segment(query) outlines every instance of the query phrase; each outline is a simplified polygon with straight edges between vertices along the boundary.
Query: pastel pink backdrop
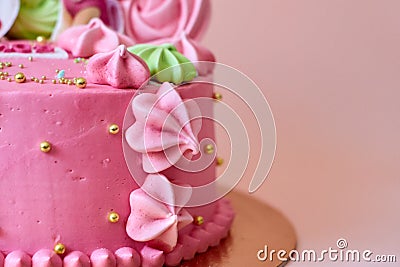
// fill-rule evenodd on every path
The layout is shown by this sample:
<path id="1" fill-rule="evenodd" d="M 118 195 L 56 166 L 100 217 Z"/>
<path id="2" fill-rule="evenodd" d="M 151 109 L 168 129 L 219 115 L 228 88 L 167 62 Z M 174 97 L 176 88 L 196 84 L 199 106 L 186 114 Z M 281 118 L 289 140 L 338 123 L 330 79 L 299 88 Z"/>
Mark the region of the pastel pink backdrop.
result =
<path id="1" fill-rule="evenodd" d="M 277 145 L 276 158 L 268 178 L 261 188 L 252 196 L 273 205 L 283 212 L 293 223 L 298 235 L 298 249 L 310 249 L 321 250 L 336 246 L 337 239 L 345 237 L 349 244 L 348 249 L 371 250 L 376 254 L 395 254 L 400 262 L 400 251 L 399 247 L 400 159 L 400 2 L 396 0 L 301 0 L 293 1 L 285 0 L 249 1 L 215 0 L 213 4 L 213 20 L 203 43 L 215 53 L 219 62 L 230 65 L 246 73 L 261 87 L 271 106 L 277 127 Z M 365 263 L 344 263 L 336 262 L 331 264 L 337 266 L 365 266 Z M 238 189 L 247 192 L 249 176 L 239 184 Z M 375 263 L 367 266 L 399 266 L 394 263 L 379 264 Z M 309 266 L 313 264 L 308 263 L 291 263 L 290 266 Z M 331 262 L 327 261 L 312 266 L 325 266 Z"/>

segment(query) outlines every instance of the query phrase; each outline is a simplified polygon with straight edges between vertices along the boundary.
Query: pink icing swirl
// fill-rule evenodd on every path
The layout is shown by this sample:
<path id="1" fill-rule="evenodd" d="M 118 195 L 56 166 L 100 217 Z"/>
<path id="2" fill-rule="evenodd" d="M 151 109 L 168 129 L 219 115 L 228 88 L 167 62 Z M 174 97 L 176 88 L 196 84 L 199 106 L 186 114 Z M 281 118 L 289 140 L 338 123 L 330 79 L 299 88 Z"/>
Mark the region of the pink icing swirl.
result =
<path id="1" fill-rule="evenodd" d="M 89 57 L 97 53 L 101 53 L 108 52 L 115 49 L 121 44 L 128 46 L 130 46 L 134 44 L 130 38 L 124 35 L 118 33 L 109 28 L 98 18 L 94 18 L 86 25 L 80 25 L 72 27 L 63 32 L 58 38 L 57 43 L 60 47 L 72 53 L 73 56 L 78 57 Z"/>
<path id="2" fill-rule="evenodd" d="M 127 234 L 135 241 L 143 242 L 147 242 L 148 246 L 166 252 L 172 251 L 176 245 L 178 240 L 178 231 L 188 225 L 193 221 L 193 217 L 182 207 L 190 199 L 191 191 L 187 190 L 183 190 L 179 192 L 175 192 L 171 184 L 166 177 L 160 174 L 150 174 L 141 188 L 133 191 L 130 196 L 131 213 L 128 219 L 126 227 Z M 173 203 L 174 205 L 169 205 L 164 203 Z M 175 207 L 175 203 L 180 205 Z"/>
<path id="3" fill-rule="evenodd" d="M 200 152 L 199 144 L 197 136 L 201 128 L 201 120 L 195 119 L 199 114 L 199 109 L 194 101 L 183 101 L 171 84 L 167 83 L 163 83 L 156 94 L 150 93 L 144 93 L 135 97 L 132 103 L 132 108 L 136 121 L 132 126 L 128 128 L 125 135 L 127 142 L 132 149 L 142 154 L 144 171 L 148 173 L 154 173 L 162 171 L 172 166 L 180 160 L 185 160 Z"/>
<path id="4" fill-rule="evenodd" d="M 126 20 L 126 31 L 129 36 L 133 38 L 136 43 L 144 43 L 153 42 L 161 39 L 172 40 L 179 37 L 182 32 L 186 32 L 191 38 L 200 39 L 208 23 L 210 15 L 210 0 L 138 0 L 136 1 L 124 1 L 123 8 L 125 12 Z"/>
<path id="5" fill-rule="evenodd" d="M 132 88 L 137 89 L 147 82 L 150 76 L 150 72 L 146 64 L 142 59 L 128 51 L 124 45 L 121 45 L 111 52 L 97 54 L 90 58 L 86 68 L 87 73 L 86 74 L 88 82 L 99 84 L 103 84 L 110 85 L 116 88 Z"/>
<path id="6" fill-rule="evenodd" d="M 178 51 L 190 60 L 195 66 L 199 74 L 203 76 L 208 74 L 213 71 L 213 64 L 203 64 L 197 61 L 215 62 L 215 56 L 206 48 L 202 46 L 195 41 L 189 37 L 184 33 L 182 33 L 181 38 L 175 41 L 174 44 Z"/>

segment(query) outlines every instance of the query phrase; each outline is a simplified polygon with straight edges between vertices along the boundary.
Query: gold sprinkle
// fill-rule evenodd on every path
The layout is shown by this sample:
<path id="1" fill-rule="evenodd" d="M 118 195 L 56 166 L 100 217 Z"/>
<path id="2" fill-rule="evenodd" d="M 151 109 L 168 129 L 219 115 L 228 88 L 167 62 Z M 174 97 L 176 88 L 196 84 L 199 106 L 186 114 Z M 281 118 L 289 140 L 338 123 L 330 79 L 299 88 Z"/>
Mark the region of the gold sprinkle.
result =
<path id="1" fill-rule="evenodd" d="M 47 41 L 45 37 L 41 36 L 37 36 L 36 41 L 41 44 L 47 43 L 45 42 Z"/>
<path id="2" fill-rule="evenodd" d="M 205 146 L 204 149 L 205 153 L 209 154 L 213 154 L 214 152 L 214 146 L 211 144 L 209 144 Z"/>
<path id="3" fill-rule="evenodd" d="M 12 62 L 5 62 L 5 66 L 7 67 L 11 67 L 12 66 Z"/>
<path id="4" fill-rule="evenodd" d="M 44 141 L 40 143 L 40 148 L 42 152 L 48 153 L 51 149 L 52 148 L 51 144 L 48 141 Z"/>
<path id="5" fill-rule="evenodd" d="M 216 160 L 216 165 L 219 166 L 223 165 L 224 161 L 224 159 L 220 157 L 217 157 Z"/>
<path id="6" fill-rule="evenodd" d="M 8 82 L 11 82 L 12 80 L 11 76 L 10 78 L 9 76 L 7 79 Z"/>
<path id="7" fill-rule="evenodd" d="M 26 81 L 26 77 L 23 73 L 19 72 L 15 74 L 14 77 L 15 81 L 18 83 L 24 83 Z"/>
<path id="8" fill-rule="evenodd" d="M 52 81 L 53 84 L 56 84 L 57 82 L 54 78 Z"/>
<path id="9" fill-rule="evenodd" d="M 66 249 L 64 244 L 60 243 L 57 243 L 54 247 L 54 251 L 58 254 L 60 255 L 65 253 Z"/>
<path id="10" fill-rule="evenodd" d="M 48 78 L 44 75 L 40 77 L 42 78 L 40 79 L 46 80 Z"/>
<path id="11" fill-rule="evenodd" d="M 5 76 L 8 76 L 10 74 L 7 72 L 3 72 L 4 77 Z"/>
<path id="12" fill-rule="evenodd" d="M 56 73 L 60 73 L 58 72 L 61 70 L 57 69 L 55 71 Z"/>
<path id="13" fill-rule="evenodd" d="M 194 219 L 193 222 L 195 225 L 199 225 L 198 226 L 203 224 L 204 222 L 204 218 L 201 216 L 196 216 L 192 219 Z"/>
<path id="14" fill-rule="evenodd" d="M 29 56 L 28 59 L 29 61 L 33 61 L 33 57 L 31 56 Z"/>
<path id="15" fill-rule="evenodd" d="M 75 84 L 78 88 L 82 89 L 86 87 L 87 83 L 85 78 L 81 77 L 80 77 L 76 79 L 76 83 Z"/>
<path id="16" fill-rule="evenodd" d="M 4 80 L 5 78 L 2 74 L 0 77 L 0 80 Z"/>
<path id="17" fill-rule="evenodd" d="M 108 214 L 108 218 L 109 222 L 113 223 L 117 223 L 118 222 L 120 217 L 118 213 L 114 212 L 111 212 Z"/>
<path id="18" fill-rule="evenodd" d="M 3 73 L 4 72 L 0 71 L 0 75 L 3 75 Z"/>
<path id="19" fill-rule="evenodd" d="M 73 82 L 70 80 L 68 80 L 67 84 L 69 85 L 73 85 Z"/>
<path id="20" fill-rule="evenodd" d="M 109 132 L 110 134 L 114 134 L 114 135 L 118 134 L 120 129 L 118 125 L 117 124 L 113 124 L 109 126 Z"/>
<path id="21" fill-rule="evenodd" d="M 20 68 L 24 68 L 24 65 L 23 64 L 19 64 L 18 67 Z"/>
<path id="22" fill-rule="evenodd" d="M 213 98 L 216 100 L 222 100 L 222 94 L 217 92 L 213 94 Z"/>
<path id="23" fill-rule="evenodd" d="M 35 81 L 36 78 L 33 76 L 29 79 L 32 81 Z"/>
<path id="24" fill-rule="evenodd" d="M 43 78 L 42 80 L 41 78 L 39 81 L 40 84 L 43 84 L 44 82 Z"/>

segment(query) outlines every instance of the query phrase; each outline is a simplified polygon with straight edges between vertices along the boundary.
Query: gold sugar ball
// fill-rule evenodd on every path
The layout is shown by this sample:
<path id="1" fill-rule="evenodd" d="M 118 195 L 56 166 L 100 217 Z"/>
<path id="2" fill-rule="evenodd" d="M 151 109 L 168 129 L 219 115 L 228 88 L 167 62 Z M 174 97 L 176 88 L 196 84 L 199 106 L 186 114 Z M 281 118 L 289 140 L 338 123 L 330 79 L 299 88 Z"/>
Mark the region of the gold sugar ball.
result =
<path id="1" fill-rule="evenodd" d="M 43 78 L 42 80 L 41 78 L 39 81 L 40 84 L 43 84 L 44 82 Z"/>
<path id="2" fill-rule="evenodd" d="M 51 82 L 54 84 L 58 83 L 57 82 L 54 78 Z"/>
<path id="3" fill-rule="evenodd" d="M 208 154 L 213 154 L 214 152 L 214 146 L 211 144 L 209 144 L 204 147 L 204 151 Z"/>
<path id="4" fill-rule="evenodd" d="M 213 98 L 216 100 L 222 100 L 222 94 L 217 92 L 213 94 Z"/>
<path id="5" fill-rule="evenodd" d="M 12 66 L 12 62 L 5 62 L 5 66 L 7 67 L 11 67 Z"/>
<path id="6" fill-rule="evenodd" d="M 75 84 L 78 88 L 82 89 L 86 87 L 87 83 L 86 79 L 82 77 L 78 77 L 80 78 L 77 78 Z"/>
<path id="7" fill-rule="evenodd" d="M 56 68 L 55 73 L 59 73 L 59 71 L 61 70 L 57 69 Z"/>
<path id="8" fill-rule="evenodd" d="M 46 153 L 50 152 L 51 148 L 52 148 L 51 144 L 47 141 L 44 141 L 40 143 L 40 148 L 42 152 Z"/>
<path id="9" fill-rule="evenodd" d="M 10 74 L 7 72 L 3 72 L 4 77 L 5 76 L 8 76 Z"/>
<path id="10" fill-rule="evenodd" d="M 20 68 L 24 68 L 24 65 L 23 64 L 19 64 L 18 67 Z"/>
<path id="11" fill-rule="evenodd" d="M 217 156 L 216 161 L 217 166 L 219 166 L 223 165 L 224 161 L 223 158 L 219 157 L 218 158 Z"/>
<path id="12" fill-rule="evenodd" d="M 42 74 L 41 79 L 46 80 L 47 78 L 44 74 L 43 76 Z"/>
<path id="13" fill-rule="evenodd" d="M 73 82 L 70 80 L 68 80 L 67 83 L 69 85 L 73 85 Z"/>
<path id="14" fill-rule="evenodd" d="M 60 255 L 64 254 L 66 250 L 65 245 L 61 243 L 57 243 L 54 247 L 54 251 L 58 254 Z"/>
<path id="15" fill-rule="evenodd" d="M 120 218 L 118 213 L 114 212 L 110 212 L 108 215 L 108 218 L 109 222 L 113 223 L 117 223 L 119 221 L 119 217 Z"/>
<path id="16" fill-rule="evenodd" d="M 13 81 L 12 80 L 11 77 L 8 77 L 7 80 L 9 82 Z"/>
<path id="17" fill-rule="evenodd" d="M 37 42 L 41 44 L 45 44 L 47 41 L 45 37 L 41 36 L 37 36 L 36 41 Z"/>
<path id="18" fill-rule="evenodd" d="M 118 125 L 114 124 L 113 124 L 109 126 L 109 133 L 112 134 L 118 134 L 120 129 Z"/>
<path id="19" fill-rule="evenodd" d="M 0 71 L 0 75 L 3 75 L 3 73 L 4 72 Z"/>
<path id="20" fill-rule="evenodd" d="M 33 61 L 33 57 L 31 56 L 29 56 L 28 59 L 29 61 Z"/>
<path id="21" fill-rule="evenodd" d="M 196 216 L 192 219 L 194 219 L 193 222 L 195 225 L 202 225 L 204 222 L 204 218 L 201 216 Z"/>
<path id="22" fill-rule="evenodd" d="M 17 83 L 24 83 L 26 81 L 26 77 L 23 73 L 19 72 L 16 74 L 15 74 L 14 78 Z"/>
<path id="23" fill-rule="evenodd" d="M 2 75 L 0 75 L 0 80 L 4 80 L 6 78 Z"/>

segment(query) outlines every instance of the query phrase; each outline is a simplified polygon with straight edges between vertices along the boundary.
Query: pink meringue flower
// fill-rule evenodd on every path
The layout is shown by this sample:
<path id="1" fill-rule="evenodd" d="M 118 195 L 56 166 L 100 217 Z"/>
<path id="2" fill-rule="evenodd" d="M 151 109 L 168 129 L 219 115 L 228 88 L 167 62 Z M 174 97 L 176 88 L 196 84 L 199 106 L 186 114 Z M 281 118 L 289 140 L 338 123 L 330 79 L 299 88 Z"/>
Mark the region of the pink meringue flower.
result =
<path id="1" fill-rule="evenodd" d="M 198 106 L 193 100 L 184 102 L 172 85 L 168 83 L 163 83 L 156 94 L 152 93 L 143 93 L 134 98 L 132 105 L 133 113 L 136 119 L 135 123 L 126 130 L 125 137 L 129 146 L 134 150 L 142 154 L 142 162 L 144 171 L 148 173 L 153 173 L 160 172 L 172 166 L 176 163 L 183 157 L 189 159 L 200 152 L 199 144 L 197 136 L 200 130 L 202 124 L 200 119 L 194 119 L 199 117 L 200 111 Z"/>
<path id="2" fill-rule="evenodd" d="M 135 1 L 127 1 L 122 6 L 124 10 L 126 18 L 126 33 L 137 43 L 147 43 L 159 40 L 172 40 L 179 37 L 182 32 L 187 32 L 190 37 L 197 40 L 201 38 L 205 29 L 208 25 L 210 14 L 210 0 L 139 0 Z"/>
<path id="3" fill-rule="evenodd" d="M 145 182 L 142 187 L 132 192 L 130 196 L 131 213 L 128 219 L 126 227 L 127 234 L 135 241 L 146 242 L 148 246 L 165 252 L 169 252 L 173 250 L 177 243 L 178 237 L 178 231 L 192 222 L 193 218 L 182 206 L 187 203 L 191 196 L 191 190 L 187 187 L 178 193 L 174 191 L 173 187 L 166 177 L 160 174 L 149 174 Z M 181 206 L 174 206 L 175 202 Z"/>
<path id="4" fill-rule="evenodd" d="M 110 85 L 116 88 L 132 88 L 137 89 L 147 82 L 150 77 L 150 72 L 145 62 L 139 57 L 129 52 L 124 45 L 120 45 L 117 49 L 106 53 L 99 53 L 90 58 L 86 68 L 87 73 L 86 75 L 87 81 L 93 83 Z"/>
<path id="5" fill-rule="evenodd" d="M 117 48 L 121 43 L 127 46 L 131 46 L 135 43 L 128 37 L 116 32 L 109 28 L 98 18 L 94 18 L 86 25 L 78 25 L 70 28 L 59 35 L 57 42 L 58 46 L 72 53 L 73 56 L 78 57 L 89 57 L 97 53 L 109 52 Z"/>

